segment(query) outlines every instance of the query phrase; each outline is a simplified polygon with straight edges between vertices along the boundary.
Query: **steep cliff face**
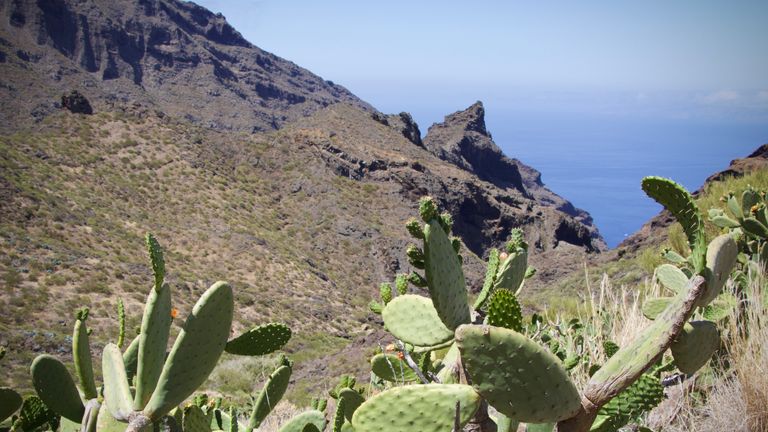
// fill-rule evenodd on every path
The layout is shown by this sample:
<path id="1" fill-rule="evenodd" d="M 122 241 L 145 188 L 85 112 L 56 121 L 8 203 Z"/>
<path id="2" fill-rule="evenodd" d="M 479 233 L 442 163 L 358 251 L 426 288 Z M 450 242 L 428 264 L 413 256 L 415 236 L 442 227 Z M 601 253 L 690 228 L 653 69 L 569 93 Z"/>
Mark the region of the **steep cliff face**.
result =
<path id="1" fill-rule="evenodd" d="M 79 90 L 94 103 L 96 110 L 108 110 L 115 105 L 138 102 L 203 125 L 221 129 L 252 131 L 272 130 L 292 120 L 334 103 L 345 101 L 367 110 L 372 108 L 342 87 L 325 80 L 294 64 L 262 50 L 245 40 L 224 18 L 190 2 L 171 0 L 49 0 L 27 1 L 13 0 L 0 2 L 0 67 L 5 85 L 0 86 L 0 95 L 4 100 L 15 99 L 18 110 L 10 113 L 7 120 L 24 121 L 31 113 L 38 119 L 54 111 L 57 94 L 74 89 Z M 17 86 L 14 78 L 21 74 L 32 74 L 26 79 L 35 83 L 30 87 Z"/>
<path id="2" fill-rule="evenodd" d="M 528 203 L 532 211 L 534 207 L 556 210 L 556 221 L 550 233 L 540 238 L 539 245 L 540 250 L 547 250 L 561 242 L 581 247 L 590 252 L 605 250 L 606 246 L 593 224 L 590 216 L 544 186 L 539 172 L 517 160 L 507 157 L 495 143 L 485 124 L 485 112 L 482 102 L 478 101 L 466 109 L 446 116 L 444 122 L 431 125 L 424 140 L 424 147 L 435 156 L 472 174 L 498 191 L 494 195 L 501 197 L 506 195 L 507 204 L 512 200 Z M 505 211 L 499 211 L 498 206 L 484 204 L 476 200 L 472 205 L 459 205 L 459 211 L 467 222 L 466 226 L 459 222 L 457 229 L 466 231 L 467 236 L 481 239 L 480 245 L 489 239 L 489 229 L 482 220 L 498 220 Z M 526 224 L 518 220 L 514 220 L 519 224 Z"/>

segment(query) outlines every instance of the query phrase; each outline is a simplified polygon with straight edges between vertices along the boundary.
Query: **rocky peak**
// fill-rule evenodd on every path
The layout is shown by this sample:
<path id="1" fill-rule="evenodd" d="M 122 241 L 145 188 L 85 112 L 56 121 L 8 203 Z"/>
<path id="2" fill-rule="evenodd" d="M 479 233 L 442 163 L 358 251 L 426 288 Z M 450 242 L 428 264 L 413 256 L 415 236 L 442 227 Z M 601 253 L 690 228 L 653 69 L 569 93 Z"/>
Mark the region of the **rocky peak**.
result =
<path id="1" fill-rule="evenodd" d="M 481 179 L 503 188 L 511 188 L 526 193 L 520 172 L 514 161 L 504 155 L 501 150 L 495 143 L 486 128 L 484 118 L 485 112 L 482 102 L 478 101 L 466 109 L 446 116 L 444 122 L 435 124 L 430 127 L 424 141 L 425 148 L 438 157 L 475 174 Z"/>

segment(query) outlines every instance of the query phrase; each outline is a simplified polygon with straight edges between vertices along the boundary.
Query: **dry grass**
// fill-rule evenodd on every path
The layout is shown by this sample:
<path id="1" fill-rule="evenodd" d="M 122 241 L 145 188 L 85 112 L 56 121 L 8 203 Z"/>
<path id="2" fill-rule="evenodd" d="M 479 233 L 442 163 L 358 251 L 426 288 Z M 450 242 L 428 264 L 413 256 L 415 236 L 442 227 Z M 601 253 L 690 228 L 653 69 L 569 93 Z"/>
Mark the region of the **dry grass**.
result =
<path id="1" fill-rule="evenodd" d="M 765 273 L 752 275 L 749 291 L 748 300 L 743 301 L 742 319 L 737 319 L 736 313 L 730 318 L 728 327 L 723 331 L 726 355 L 722 360 L 724 364 L 713 370 L 714 376 L 710 384 L 703 389 L 706 395 L 705 402 L 696 404 L 695 400 L 689 398 L 690 405 L 684 408 L 676 422 L 669 430 L 674 431 L 710 432 L 721 431 L 752 432 L 764 432 L 768 430 L 768 306 L 765 301 L 766 289 Z"/>

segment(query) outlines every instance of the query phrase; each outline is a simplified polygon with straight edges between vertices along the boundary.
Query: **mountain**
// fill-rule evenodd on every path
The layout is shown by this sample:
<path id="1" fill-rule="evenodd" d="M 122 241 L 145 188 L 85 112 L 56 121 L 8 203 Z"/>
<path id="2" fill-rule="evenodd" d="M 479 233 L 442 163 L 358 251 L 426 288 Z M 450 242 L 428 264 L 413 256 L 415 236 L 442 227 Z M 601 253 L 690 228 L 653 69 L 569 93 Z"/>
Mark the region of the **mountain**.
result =
<path id="1" fill-rule="evenodd" d="M 0 95 L 5 100 L 14 100 L 15 109 L 2 123 L 6 125 L 33 115 L 37 120 L 55 111 L 62 89 L 78 89 L 94 103 L 106 109 L 137 102 L 151 106 L 173 116 L 218 129 L 254 131 L 273 130 L 288 122 L 334 103 L 348 102 L 368 111 L 371 107 L 340 86 L 325 80 L 294 64 L 262 50 L 245 40 L 223 17 L 193 3 L 173 0 L 90 0 L 86 1 L 56 0 L 26 1 L 11 0 L 0 2 L 1 60 L 5 65 Z"/>
<path id="2" fill-rule="evenodd" d="M 479 290 L 485 270 L 482 258 L 489 248 L 503 246 L 512 227 L 522 227 L 531 246 L 531 264 L 539 269 L 524 291 L 533 293 L 607 248 L 588 215 L 543 186 L 538 171 L 502 154 L 485 127 L 484 108 L 479 102 L 433 126 L 422 140 L 420 128 L 407 113 L 384 115 L 343 88 L 245 41 L 223 18 L 191 3 L 168 0 L 43 0 L 0 2 L 0 94 L 7 102 L 0 109 L 0 270 L 6 295 L 0 301 L 0 344 L 9 347 L 10 380 L 26 382 L 29 352 L 67 353 L 74 309 L 89 304 L 96 349 L 116 334 L 115 305 L 118 297 L 126 302 L 130 329 L 138 325 L 150 275 L 142 242 L 144 232 L 154 232 L 166 250 L 167 279 L 175 291 L 174 305 L 183 317 L 199 293 L 217 279 L 230 280 L 237 292 L 236 329 L 271 320 L 286 321 L 296 332 L 288 350 L 306 359 L 321 358 L 298 368 L 313 384 L 346 371 L 365 370 L 365 347 L 355 341 L 379 337 L 379 319 L 365 305 L 378 294 L 377 285 L 411 269 L 403 253 L 411 240 L 402 224 L 417 213 L 417 199 L 429 194 L 454 215 L 454 233 L 461 239 L 467 279 L 472 290 Z M 344 361 L 328 363 L 325 354 Z"/>

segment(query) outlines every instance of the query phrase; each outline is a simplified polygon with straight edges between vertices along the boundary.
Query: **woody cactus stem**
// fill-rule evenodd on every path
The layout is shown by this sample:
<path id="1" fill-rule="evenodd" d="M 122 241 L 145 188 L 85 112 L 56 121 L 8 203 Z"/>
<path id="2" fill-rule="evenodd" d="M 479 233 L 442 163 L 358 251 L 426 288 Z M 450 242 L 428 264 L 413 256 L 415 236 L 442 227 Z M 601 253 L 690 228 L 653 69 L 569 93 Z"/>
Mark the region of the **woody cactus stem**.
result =
<path id="1" fill-rule="evenodd" d="M 704 277 L 696 276 L 690 280 L 687 287 L 653 324 L 631 344 L 617 352 L 591 379 L 582 395 L 581 408 L 576 415 L 557 424 L 557 432 L 588 432 L 594 421 L 599 409 L 619 393 L 627 388 L 661 357 L 675 340 L 694 311 L 697 302 L 705 293 L 706 286 Z"/>

